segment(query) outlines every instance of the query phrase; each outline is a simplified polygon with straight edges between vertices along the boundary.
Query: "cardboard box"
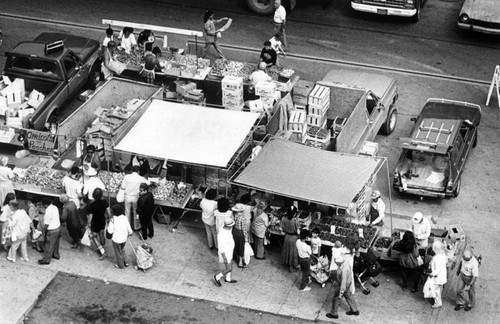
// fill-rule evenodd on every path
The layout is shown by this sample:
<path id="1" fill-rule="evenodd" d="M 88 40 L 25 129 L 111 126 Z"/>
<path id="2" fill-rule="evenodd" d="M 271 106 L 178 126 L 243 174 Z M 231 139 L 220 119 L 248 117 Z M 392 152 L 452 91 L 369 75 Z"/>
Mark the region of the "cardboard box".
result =
<path id="1" fill-rule="evenodd" d="M 10 108 L 18 108 L 20 107 L 22 103 L 22 98 L 21 93 L 19 90 L 15 90 L 10 92 L 6 94 L 7 102 L 7 106 Z"/>
<path id="2" fill-rule="evenodd" d="M 7 98 L 2 96 L 0 96 L 0 115 L 5 115 L 5 111 L 8 109 L 7 102 Z"/>
<path id="3" fill-rule="evenodd" d="M 79 98 L 79 100 L 83 101 L 87 101 L 89 98 L 94 92 L 93 90 L 89 89 L 86 90 L 81 93 L 80 94 L 78 98 Z"/>
<path id="4" fill-rule="evenodd" d="M 258 82 L 255 87 L 255 94 L 258 96 L 274 96 L 276 91 L 276 83 L 272 82 Z"/>
<path id="5" fill-rule="evenodd" d="M 315 83 L 310 81 L 303 80 L 299 80 L 293 88 L 292 93 L 292 99 L 294 103 L 301 105 L 307 105 L 310 92 L 311 92 L 315 85 Z"/>
<path id="6" fill-rule="evenodd" d="M 25 98 L 26 94 L 25 87 L 25 80 L 21 78 L 16 78 L 12 83 L 12 85 L 16 91 L 19 91 L 21 95 L 21 98 Z"/>
<path id="7" fill-rule="evenodd" d="M 221 86 L 223 91 L 225 90 L 234 91 L 243 91 L 243 78 L 239 77 L 229 76 L 224 76 L 224 77 L 221 82 Z"/>
<path id="8" fill-rule="evenodd" d="M 262 112 L 264 109 L 262 101 L 259 99 L 255 100 L 248 101 L 248 105 L 250 109 L 251 112 Z"/>
<path id="9" fill-rule="evenodd" d="M 377 156 L 378 152 L 379 144 L 374 142 L 366 141 L 365 141 L 359 153 L 361 155 L 373 156 Z"/>
<path id="10" fill-rule="evenodd" d="M 46 96 L 42 93 L 34 89 L 35 90 L 32 90 L 29 96 L 28 103 L 30 106 L 36 109 L 38 108 L 40 104 L 44 101 L 45 97 Z"/>

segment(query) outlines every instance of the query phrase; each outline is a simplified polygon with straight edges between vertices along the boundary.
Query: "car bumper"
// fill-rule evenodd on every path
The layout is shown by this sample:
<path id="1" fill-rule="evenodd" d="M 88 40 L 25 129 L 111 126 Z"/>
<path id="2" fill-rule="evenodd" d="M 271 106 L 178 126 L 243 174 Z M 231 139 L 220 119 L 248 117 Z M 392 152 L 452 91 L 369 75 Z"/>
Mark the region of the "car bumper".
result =
<path id="1" fill-rule="evenodd" d="M 409 17 L 413 17 L 417 13 L 417 9 L 403 9 L 393 8 L 381 6 L 376 6 L 357 3 L 351 2 L 351 6 L 354 10 L 364 12 L 382 15 L 396 16 Z"/>
<path id="2" fill-rule="evenodd" d="M 500 35 L 500 29 L 495 29 L 484 27 L 479 26 L 468 23 L 464 23 L 459 21 L 457 23 L 459 28 L 466 29 L 487 34 Z"/>
<path id="3" fill-rule="evenodd" d="M 398 186 L 394 186 L 394 189 L 402 193 L 414 195 L 419 196 L 429 197 L 438 198 L 443 198 L 451 196 L 451 193 L 444 192 L 440 192 L 432 191 L 424 189 L 408 188 L 404 189 L 404 188 Z"/>

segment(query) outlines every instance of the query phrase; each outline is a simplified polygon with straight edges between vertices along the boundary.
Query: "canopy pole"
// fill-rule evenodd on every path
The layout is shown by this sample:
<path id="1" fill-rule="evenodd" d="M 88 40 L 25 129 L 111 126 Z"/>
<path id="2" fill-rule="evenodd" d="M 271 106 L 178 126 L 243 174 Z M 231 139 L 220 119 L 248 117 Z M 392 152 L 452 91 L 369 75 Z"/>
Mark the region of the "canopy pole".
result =
<path id="1" fill-rule="evenodd" d="M 384 158 L 384 159 L 386 166 L 387 175 L 388 185 L 389 203 L 390 221 L 390 225 L 391 235 L 393 231 L 393 224 L 392 205 L 392 201 L 391 184 L 390 179 L 389 168 L 387 158 Z"/>

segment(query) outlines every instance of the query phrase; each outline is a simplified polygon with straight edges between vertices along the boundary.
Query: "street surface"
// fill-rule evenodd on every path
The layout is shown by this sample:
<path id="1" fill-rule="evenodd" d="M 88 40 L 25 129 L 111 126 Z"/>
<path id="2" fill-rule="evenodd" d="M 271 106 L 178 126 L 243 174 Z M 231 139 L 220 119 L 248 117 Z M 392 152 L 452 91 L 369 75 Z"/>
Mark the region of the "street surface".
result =
<path id="1" fill-rule="evenodd" d="M 500 191 L 500 164 L 496 161 L 500 155 L 500 110 L 497 105 L 497 99 L 494 95 L 489 107 L 485 106 L 487 91 L 495 66 L 500 64 L 500 38 L 466 32 L 458 29 L 455 22 L 462 2 L 450 0 L 429 0 L 423 9 L 421 21 L 415 24 L 398 18 L 371 16 L 352 12 L 348 0 L 336 0 L 323 9 L 319 1 L 302 1 L 290 15 L 287 30 L 291 53 L 281 63 L 297 70 L 304 80 L 320 80 L 329 68 L 340 65 L 368 65 L 370 69 L 394 77 L 399 85 L 400 95 L 396 104 L 399 114 L 398 125 L 391 136 L 377 136 L 376 140 L 380 146 L 379 156 L 387 157 L 387 168 L 382 169 L 377 179 L 377 184 L 388 207 L 394 214 L 410 216 L 419 211 L 428 216 L 432 215 L 439 225 L 461 224 L 470 238 L 470 242 L 483 257 L 477 294 L 478 300 L 476 315 L 491 314 L 498 316 L 500 284 L 495 276 L 500 265 L 500 257 L 495 246 L 500 246 L 499 227 L 497 220 L 498 198 Z M 85 1 L 67 0 L 62 7 L 60 1 L 50 0 L 41 2 L 2 0 L 2 14 L 31 17 L 77 24 L 82 27 L 63 27 L 55 23 L 35 22 L 0 15 L 0 25 L 3 31 L 1 51 L 7 51 L 19 41 L 32 38 L 42 31 L 65 31 L 98 39 L 103 39 L 105 26 L 100 23 L 102 18 L 197 30 L 202 31 L 202 17 L 205 9 L 210 8 L 216 12 L 216 17 L 229 16 L 235 21 L 222 38 L 223 50 L 229 59 L 257 62 L 262 43 L 272 35 L 270 17 L 257 16 L 247 11 L 240 1 L 222 0 L 198 1 L 194 0 L 174 1 Z M 462 189 L 458 198 L 441 200 L 401 195 L 392 191 L 392 175 L 399 153 L 398 138 L 408 135 L 413 124 L 410 118 L 415 117 L 429 97 L 466 101 L 482 105 L 483 116 L 477 148 L 473 149 L 462 178 Z M 454 81 L 439 76 L 460 78 L 464 81 Z M 320 61 L 306 56 L 328 59 Z M 424 76 L 412 72 L 435 74 Z M 378 71 L 377 67 L 389 68 Z"/>

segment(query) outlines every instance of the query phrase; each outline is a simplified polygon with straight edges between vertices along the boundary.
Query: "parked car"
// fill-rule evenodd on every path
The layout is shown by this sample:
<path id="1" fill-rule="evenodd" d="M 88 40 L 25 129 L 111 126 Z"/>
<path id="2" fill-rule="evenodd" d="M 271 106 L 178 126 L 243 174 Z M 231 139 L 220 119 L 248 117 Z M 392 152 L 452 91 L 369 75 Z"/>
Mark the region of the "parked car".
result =
<path id="1" fill-rule="evenodd" d="M 415 22 L 419 22 L 421 15 L 421 8 L 423 7 L 427 0 L 351 0 L 351 6 L 353 10 L 358 11 L 381 15 L 398 16 L 405 17 L 409 17 Z"/>
<path id="2" fill-rule="evenodd" d="M 495 34 L 500 35 L 500 3 L 496 0 L 465 0 L 461 9 L 460 12 L 457 23 L 460 28 L 467 29 L 488 34 Z"/>
<path id="3" fill-rule="evenodd" d="M 473 147 L 477 145 L 478 132 L 477 128 L 481 118 L 481 109 L 479 105 L 463 102 L 444 99 L 429 99 L 416 120 L 409 138 L 400 138 L 403 149 L 395 169 L 393 187 L 400 192 L 421 196 L 436 197 L 458 197 L 461 187 L 461 176 L 467 159 Z"/>

